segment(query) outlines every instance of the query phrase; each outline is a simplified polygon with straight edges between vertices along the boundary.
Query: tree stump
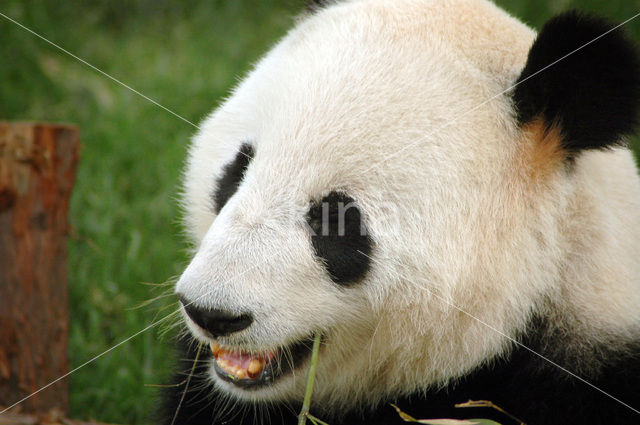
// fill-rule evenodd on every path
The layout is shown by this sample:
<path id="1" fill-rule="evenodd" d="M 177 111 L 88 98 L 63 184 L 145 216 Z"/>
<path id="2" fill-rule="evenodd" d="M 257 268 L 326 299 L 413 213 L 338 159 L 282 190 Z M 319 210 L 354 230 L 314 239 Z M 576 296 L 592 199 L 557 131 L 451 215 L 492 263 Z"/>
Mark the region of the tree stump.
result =
<path id="1" fill-rule="evenodd" d="M 79 141 L 77 128 L 67 125 L 0 122 L 0 405 L 9 406 L 36 391 L 68 371 L 67 356 L 68 317 L 67 302 L 66 249 L 68 227 L 67 220 L 69 200 L 79 156 Z M 40 412 L 55 408 L 68 412 L 68 383 L 64 379 L 25 401 L 22 406 L 24 412 Z"/>

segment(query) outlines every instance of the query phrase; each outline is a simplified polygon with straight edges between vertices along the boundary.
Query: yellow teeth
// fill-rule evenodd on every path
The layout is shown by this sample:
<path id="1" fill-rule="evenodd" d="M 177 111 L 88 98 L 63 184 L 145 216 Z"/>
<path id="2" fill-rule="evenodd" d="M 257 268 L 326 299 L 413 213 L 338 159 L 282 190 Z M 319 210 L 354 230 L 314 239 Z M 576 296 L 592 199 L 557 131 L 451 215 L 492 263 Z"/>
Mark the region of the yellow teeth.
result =
<path id="1" fill-rule="evenodd" d="M 266 365 L 267 360 L 262 358 L 252 358 L 249 363 L 246 369 L 242 367 L 232 363 L 232 362 L 225 358 L 228 351 L 216 342 L 210 342 L 210 348 L 218 366 L 233 378 L 242 379 L 248 378 L 252 379 L 257 377 L 262 372 Z"/>
<path id="2" fill-rule="evenodd" d="M 217 361 L 217 365 L 230 375 L 235 378 L 239 379 L 243 379 L 250 375 L 246 370 L 239 366 L 231 365 L 227 360 L 221 359 Z"/>
<path id="3" fill-rule="evenodd" d="M 258 359 L 252 359 L 249 364 L 247 371 L 250 375 L 256 375 L 262 370 L 264 366 L 264 362 L 262 360 Z"/>

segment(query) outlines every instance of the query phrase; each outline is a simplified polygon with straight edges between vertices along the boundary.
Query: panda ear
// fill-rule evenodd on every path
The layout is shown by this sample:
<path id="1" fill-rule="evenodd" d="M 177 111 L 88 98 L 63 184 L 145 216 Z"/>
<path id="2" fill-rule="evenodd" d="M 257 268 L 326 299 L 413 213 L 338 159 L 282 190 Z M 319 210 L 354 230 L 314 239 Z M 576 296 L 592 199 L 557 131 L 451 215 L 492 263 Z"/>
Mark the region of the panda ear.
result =
<path id="1" fill-rule="evenodd" d="M 308 11 L 313 12 L 327 5 L 333 1 L 331 0 L 306 0 L 305 2 L 306 8 Z"/>
<path id="2" fill-rule="evenodd" d="M 518 123 L 524 128 L 539 126 L 537 133 L 548 137 L 550 129 L 558 137 L 556 149 L 569 158 L 586 149 L 602 149 L 621 143 L 621 137 L 632 132 L 638 117 L 640 88 L 640 60 L 633 42 L 625 36 L 622 30 L 603 19 L 573 11 L 569 11 L 550 19 L 543 27 L 530 50 L 526 64 L 518 80 L 513 96 L 517 112 Z"/>

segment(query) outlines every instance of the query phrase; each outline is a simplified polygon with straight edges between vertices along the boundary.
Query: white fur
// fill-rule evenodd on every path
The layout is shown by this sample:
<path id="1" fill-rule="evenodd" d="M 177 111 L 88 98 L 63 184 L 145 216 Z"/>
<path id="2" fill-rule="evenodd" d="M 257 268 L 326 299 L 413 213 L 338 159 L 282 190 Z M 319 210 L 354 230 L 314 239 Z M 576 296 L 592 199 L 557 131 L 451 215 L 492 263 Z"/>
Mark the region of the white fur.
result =
<path id="1" fill-rule="evenodd" d="M 524 65 L 534 32 L 485 0 L 353 0 L 334 5 L 305 18 L 262 60 L 222 106 L 206 119 L 191 146 L 184 184 L 186 223 L 198 251 L 177 285 L 177 290 L 203 305 L 254 313 L 255 324 L 223 341 L 257 351 L 281 346 L 317 331 L 326 332 L 326 343 L 321 354 L 314 400 L 334 408 L 373 403 L 388 394 L 406 393 L 439 385 L 504 352 L 509 341 L 500 333 L 513 336 L 534 310 L 549 309 L 577 334 L 591 339 L 607 334 L 626 335 L 640 323 L 640 197 L 640 182 L 629 150 L 586 153 L 578 157 L 572 178 L 561 168 L 541 181 L 532 181 L 522 157 L 529 142 L 517 127 L 508 92 L 493 98 L 514 83 Z M 332 282 L 314 256 L 304 219 L 309 203 L 332 190 L 345 190 L 358 202 L 375 243 L 371 270 L 363 282 L 345 290 Z M 211 206 L 216 178 L 246 140 L 255 145 L 256 155 L 239 190 L 216 218 Z M 263 391 L 243 392 L 211 376 L 216 384 L 239 397 L 258 399 L 302 399 L 304 378 L 286 379 Z"/>

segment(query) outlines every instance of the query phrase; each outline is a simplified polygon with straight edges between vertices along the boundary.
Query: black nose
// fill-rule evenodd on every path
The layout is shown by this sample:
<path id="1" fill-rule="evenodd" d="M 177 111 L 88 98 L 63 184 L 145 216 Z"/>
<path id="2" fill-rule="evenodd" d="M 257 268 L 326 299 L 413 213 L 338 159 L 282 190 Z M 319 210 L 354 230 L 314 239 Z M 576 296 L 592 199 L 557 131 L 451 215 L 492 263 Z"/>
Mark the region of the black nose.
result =
<path id="1" fill-rule="evenodd" d="M 193 302 L 189 301 L 183 297 L 179 297 L 183 305 L 188 316 L 199 326 L 215 337 L 225 336 L 245 329 L 251 325 L 253 319 L 250 314 L 240 314 L 218 309 L 206 309 L 196 306 Z"/>

